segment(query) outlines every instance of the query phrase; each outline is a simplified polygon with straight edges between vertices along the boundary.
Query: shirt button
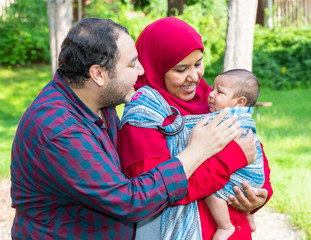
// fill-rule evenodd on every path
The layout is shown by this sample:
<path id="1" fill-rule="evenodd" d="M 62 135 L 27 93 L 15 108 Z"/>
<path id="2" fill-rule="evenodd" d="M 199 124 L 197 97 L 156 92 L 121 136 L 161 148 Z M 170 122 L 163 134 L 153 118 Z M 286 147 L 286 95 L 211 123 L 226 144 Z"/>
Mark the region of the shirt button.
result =
<path id="1" fill-rule="evenodd" d="M 239 226 L 237 228 L 239 232 L 241 230 L 241 226 Z"/>

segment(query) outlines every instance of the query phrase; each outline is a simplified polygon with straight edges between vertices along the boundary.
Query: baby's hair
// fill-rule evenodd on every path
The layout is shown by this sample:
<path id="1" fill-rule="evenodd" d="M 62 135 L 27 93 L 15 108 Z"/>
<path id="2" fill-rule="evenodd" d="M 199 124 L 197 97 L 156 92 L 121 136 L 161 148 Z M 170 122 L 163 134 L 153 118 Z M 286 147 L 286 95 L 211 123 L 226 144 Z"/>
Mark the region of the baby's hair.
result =
<path id="1" fill-rule="evenodd" d="M 218 76 L 226 76 L 231 77 L 230 80 L 235 80 L 237 84 L 236 88 L 235 86 L 236 91 L 233 97 L 240 97 L 244 96 L 245 97 L 247 101 L 245 106 L 253 106 L 256 104 L 259 94 L 260 90 L 259 89 L 259 82 L 256 76 L 251 72 L 245 69 L 234 69 L 223 72 Z"/>

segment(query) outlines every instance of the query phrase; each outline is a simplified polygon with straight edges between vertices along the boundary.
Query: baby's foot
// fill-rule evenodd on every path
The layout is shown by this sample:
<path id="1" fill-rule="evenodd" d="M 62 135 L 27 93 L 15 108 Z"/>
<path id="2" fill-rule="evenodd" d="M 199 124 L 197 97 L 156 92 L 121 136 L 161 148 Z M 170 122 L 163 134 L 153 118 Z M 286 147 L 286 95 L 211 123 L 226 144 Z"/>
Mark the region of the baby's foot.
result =
<path id="1" fill-rule="evenodd" d="M 225 228 L 217 228 L 217 229 L 212 239 L 213 240 L 226 240 L 234 233 L 235 229 L 236 228 L 232 225 L 229 226 Z"/>
<path id="2" fill-rule="evenodd" d="M 251 231 L 251 232 L 255 232 L 256 231 L 256 227 L 255 222 L 254 215 L 250 214 L 246 214 L 246 216 L 248 220 Z"/>
<path id="3" fill-rule="evenodd" d="M 249 223 L 251 231 L 251 232 L 255 232 L 256 231 L 256 227 L 255 222 L 253 223 Z"/>

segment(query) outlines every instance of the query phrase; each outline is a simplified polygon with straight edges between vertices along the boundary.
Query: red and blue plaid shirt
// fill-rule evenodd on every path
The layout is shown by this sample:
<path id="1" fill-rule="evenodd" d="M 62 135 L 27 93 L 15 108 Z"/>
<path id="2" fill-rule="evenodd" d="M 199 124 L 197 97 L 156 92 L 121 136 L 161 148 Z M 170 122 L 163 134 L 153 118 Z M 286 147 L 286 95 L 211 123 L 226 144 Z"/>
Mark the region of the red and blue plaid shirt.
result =
<path id="1" fill-rule="evenodd" d="M 11 177 L 12 181 L 11 193 L 13 201 L 12 205 L 16 210 L 16 214 L 12 228 L 12 239 L 131 239 L 134 231 L 133 222 L 149 217 L 160 211 L 169 204 L 176 202 L 185 196 L 188 184 L 180 161 L 176 158 L 169 160 L 137 178 L 127 179 L 120 171 L 119 155 L 116 151 L 118 118 L 115 109 L 111 107 L 102 110 L 108 126 L 103 126 L 103 121 L 83 103 L 56 73 L 53 80 L 49 82 L 23 115 L 17 130 L 12 149 Z"/>

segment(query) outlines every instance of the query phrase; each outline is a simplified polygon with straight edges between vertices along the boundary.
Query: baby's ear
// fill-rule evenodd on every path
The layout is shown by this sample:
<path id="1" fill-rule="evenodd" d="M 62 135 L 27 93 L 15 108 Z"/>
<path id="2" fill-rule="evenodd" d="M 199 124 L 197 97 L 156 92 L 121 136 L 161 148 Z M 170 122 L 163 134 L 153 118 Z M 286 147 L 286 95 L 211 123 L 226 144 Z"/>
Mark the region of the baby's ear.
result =
<path id="1" fill-rule="evenodd" d="M 247 102 L 247 101 L 246 97 L 242 96 L 243 97 L 239 97 L 237 102 L 237 106 L 246 106 Z"/>

